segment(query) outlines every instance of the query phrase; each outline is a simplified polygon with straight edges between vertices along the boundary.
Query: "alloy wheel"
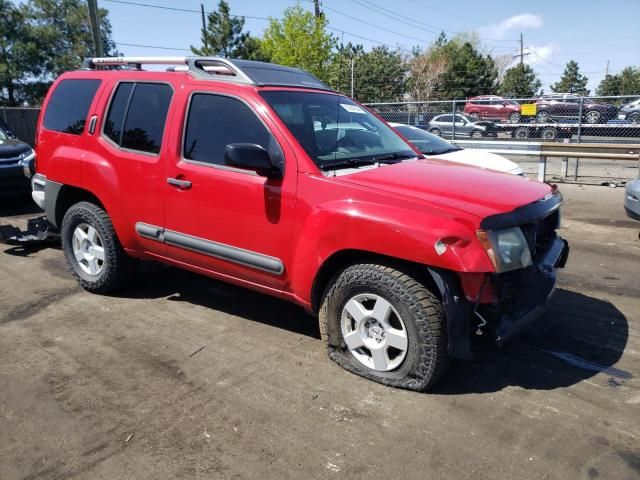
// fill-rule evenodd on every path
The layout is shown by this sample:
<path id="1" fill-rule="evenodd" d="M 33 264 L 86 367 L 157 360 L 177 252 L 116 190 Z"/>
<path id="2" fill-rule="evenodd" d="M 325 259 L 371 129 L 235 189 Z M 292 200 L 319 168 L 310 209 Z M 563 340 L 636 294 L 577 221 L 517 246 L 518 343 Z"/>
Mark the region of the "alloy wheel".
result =
<path id="1" fill-rule="evenodd" d="M 99 275 L 104 266 L 105 258 L 105 253 L 102 240 L 96 229 L 92 226 L 86 223 L 80 223 L 74 230 L 72 240 L 72 245 L 74 256 L 80 267 L 84 272 L 90 275 L 95 276 Z"/>

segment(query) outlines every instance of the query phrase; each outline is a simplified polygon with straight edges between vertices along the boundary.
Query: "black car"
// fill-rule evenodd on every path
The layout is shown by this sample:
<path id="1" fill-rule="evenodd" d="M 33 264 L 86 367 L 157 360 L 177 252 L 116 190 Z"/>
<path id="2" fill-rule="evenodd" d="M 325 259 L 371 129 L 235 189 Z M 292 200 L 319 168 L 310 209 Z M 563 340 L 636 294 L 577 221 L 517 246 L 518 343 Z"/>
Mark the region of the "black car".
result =
<path id="1" fill-rule="evenodd" d="M 26 192 L 30 190 L 30 183 L 29 178 L 32 172 L 35 155 L 34 150 L 27 144 L 16 138 L 4 129 L 0 128 L 0 196 L 10 195 Z"/>

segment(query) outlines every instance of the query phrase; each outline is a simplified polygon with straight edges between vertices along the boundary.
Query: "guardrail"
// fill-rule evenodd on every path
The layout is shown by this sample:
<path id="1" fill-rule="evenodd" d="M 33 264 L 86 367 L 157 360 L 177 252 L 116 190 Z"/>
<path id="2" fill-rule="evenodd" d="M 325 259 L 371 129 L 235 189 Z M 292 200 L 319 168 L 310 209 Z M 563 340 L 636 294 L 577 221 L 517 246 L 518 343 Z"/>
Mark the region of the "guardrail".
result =
<path id="1" fill-rule="evenodd" d="M 572 177 L 577 181 L 580 164 L 580 160 L 585 159 L 615 161 L 625 160 L 638 161 L 639 170 L 640 172 L 640 144 L 571 143 L 527 142 L 457 140 L 451 143 L 466 149 L 480 149 L 501 155 L 521 157 L 538 160 L 537 179 L 544 182 L 547 174 L 547 165 L 550 158 L 558 158 L 562 159 L 561 175 L 564 179 L 569 177 L 569 159 L 575 159 L 575 169 Z"/>

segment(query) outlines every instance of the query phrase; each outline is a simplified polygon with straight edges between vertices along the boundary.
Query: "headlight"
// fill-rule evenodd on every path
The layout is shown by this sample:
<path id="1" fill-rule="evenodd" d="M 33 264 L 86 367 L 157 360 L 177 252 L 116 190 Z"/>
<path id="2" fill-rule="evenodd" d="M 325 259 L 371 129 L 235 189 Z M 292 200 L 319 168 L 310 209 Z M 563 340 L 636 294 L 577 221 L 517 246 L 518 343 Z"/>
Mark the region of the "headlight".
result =
<path id="1" fill-rule="evenodd" d="M 477 236 L 495 267 L 498 273 L 506 272 L 526 267 L 533 264 L 529 248 L 523 233 L 519 227 L 509 228 L 509 229 L 494 231 L 478 231 Z"/>
<path id="2" fill-rule="evenodd" d="M 30 148 L 27 150 L 21 153 L 18 157 L 19 160 L 23 160 L 27 158 L 33 154 L 34 152 L 34 150 Z"/>

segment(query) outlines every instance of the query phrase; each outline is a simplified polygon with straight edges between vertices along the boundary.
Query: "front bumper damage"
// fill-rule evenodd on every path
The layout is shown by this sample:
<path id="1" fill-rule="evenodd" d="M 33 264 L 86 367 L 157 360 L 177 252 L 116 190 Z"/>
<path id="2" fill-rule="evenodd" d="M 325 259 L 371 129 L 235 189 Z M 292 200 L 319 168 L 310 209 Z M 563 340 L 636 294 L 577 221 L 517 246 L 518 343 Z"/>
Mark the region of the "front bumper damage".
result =
<path id="1" fill-rule="evenodd" d="M 565 266 L 568 257 L 569 249 L 567 241 L 557 236 L 546 252 L 530 267 L 494 276 L 494 283 L 499 300 L 493 305 L 484 305 L 480 309 L 490 320 L 490 325 L 494 333 L 496 342 L 501 344 L 518 333 L 529 324 L 537 319 L 544 313 L 548 301 L 551 297 L 555 289 L 557 277 L 557 269 Z"/>

